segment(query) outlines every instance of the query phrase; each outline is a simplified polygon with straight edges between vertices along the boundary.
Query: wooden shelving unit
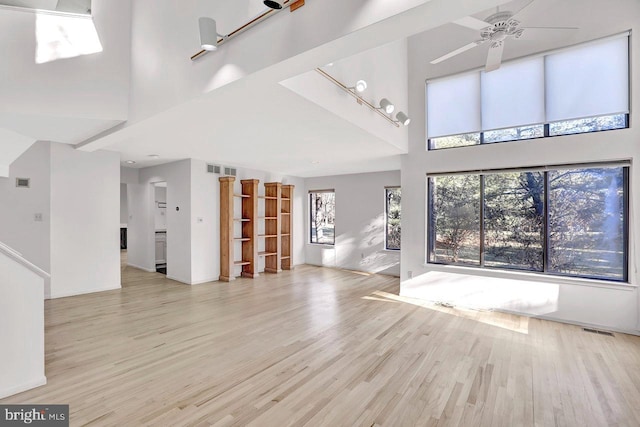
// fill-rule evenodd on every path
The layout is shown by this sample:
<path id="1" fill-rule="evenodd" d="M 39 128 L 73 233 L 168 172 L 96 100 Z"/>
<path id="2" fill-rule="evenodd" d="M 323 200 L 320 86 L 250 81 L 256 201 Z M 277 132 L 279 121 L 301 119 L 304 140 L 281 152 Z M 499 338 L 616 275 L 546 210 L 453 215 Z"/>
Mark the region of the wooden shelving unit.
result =
<path id="1" fill-rule="evenodd" d="M 281 246 L 281 268 L 284 270 L 289 270 L 293 269 L 292 251 L 293 243 L 292 239 L 293 235 L 292 231 L 293 227 L 293 207 L 294 185 L 283 185 L 281 193 L 281 232 L 280 236 Z"/>
<path id="2" fill-rule="evenodd" d="M 281 229 L 281 203 L 282 183 L 274 182 L 264 184 L 265 190 L 265 215 L 264 219 L 265 223 L 265 250 L 259 254 L 265 257 L 265 272 L 274 273 L 278 273 L 282 271 L 281 264 L 281 243 L 280 239 Z"/>
<path id="3" fill-rule="evenodd" d="M 258 277 L 258 258 L 265 257 L 265 272 L 276 273 L 293 268 L 292 253 L 292 214 L 294 186 L 275 182 L 264 184 L 265 196 L 258 196 L 259 179 L 241 180 L 241 192 L 234 192 L 235 177 L 220 177 L 220 184 L 220 281 L 230 281 L 235 279 L 237 268 L 240 268 L 240 276 L 248 278 Z M 258 216 L 258 199 L 264 200 L 264 216 Z M 258 234 L 258 224 L 260 220 L 264 221 L 264 234 Z M 264 239 L 264 250 L 258 251 L 258 238 Z M 239 198 L 240 212 L 234 212 L 234 206 Z M 239 254 L 234 253 L 236 243 L 242 246 Z M 233 232 L 241 229 L 240 236 Z"/>
<path id="4" fill-rule="evenodd" d="M 253 278 L 258 276 L 257 269 L 257 199 L 259 180 L 241 180 L 242 193 L 234 193 L 235 177 L 220 177 L 220 275 L 219 280 L 228 282 L 235 279 L 235 267 L 241 267 L 240 276 Z M 234 201 L 238 197 L 241 201 L 241 209 L 235 218 Z M 240 260 L 235 259 L 235 242 L 241 242 Z M 241 236 L 234 236 L 235 223 L 240 223 Z"/>

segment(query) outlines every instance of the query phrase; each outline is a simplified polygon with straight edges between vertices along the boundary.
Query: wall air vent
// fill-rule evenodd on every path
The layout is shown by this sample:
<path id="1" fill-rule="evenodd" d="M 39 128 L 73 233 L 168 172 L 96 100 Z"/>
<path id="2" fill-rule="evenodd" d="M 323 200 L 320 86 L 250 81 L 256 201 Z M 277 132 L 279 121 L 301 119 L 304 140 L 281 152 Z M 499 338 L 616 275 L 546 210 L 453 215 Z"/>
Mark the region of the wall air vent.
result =
<path id="1" fill-rule="evenodd" d="M 236 176 L 237 172 L 236 168 L 226 167 L 224 169 L 224 175 L 227 176 Z"/>
<path id="2" fill-rule="evenodd" d="M 583 328 L 584 331 L 587 332 L 591 333 L 604 335 L 614 337 L 614 334 L 610 332 L 606 331 L 599 330 L 590 328 Z"/>
<path id="3" fill-rule="evenodd" d="M 222 168 L 220 165 L 208 164 L 207 165 L 207 172 L 210 173 L 217 174 L 221 174 L 222 170 Z"/>
<path id="4" fill-rule="evenodd" d="M 29 188 L 30 186 L 30 178 L 16 178 L 16 187 L 21 188 Z"/>

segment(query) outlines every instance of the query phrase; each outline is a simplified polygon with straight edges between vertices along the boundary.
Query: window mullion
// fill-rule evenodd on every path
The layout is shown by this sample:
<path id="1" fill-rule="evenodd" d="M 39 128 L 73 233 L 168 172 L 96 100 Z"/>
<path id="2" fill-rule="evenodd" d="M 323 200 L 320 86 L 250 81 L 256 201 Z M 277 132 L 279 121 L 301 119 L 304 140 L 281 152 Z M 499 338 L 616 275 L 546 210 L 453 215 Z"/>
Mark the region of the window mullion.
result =
<path id="1" fill-rule="evenodd" d="M 480 267 L 484 267 L 485 259 L 485 229 L 484 225 L 485 207 L 485 177 L 482 173 L 480 176 L 480 240 Z"/>
<path id="2" fill-rule="evenodd" d="M 542 245 L 543 243 L 543 272 L 547 273 L 549 269 L 549 249 L 550 241 L 549 218 L 549 193 L 549 175 L 548 171 L 544 171 L 544 183 L 543 188 L 544 198 L 543 221 L 543 231 L 544 235 Z"/>

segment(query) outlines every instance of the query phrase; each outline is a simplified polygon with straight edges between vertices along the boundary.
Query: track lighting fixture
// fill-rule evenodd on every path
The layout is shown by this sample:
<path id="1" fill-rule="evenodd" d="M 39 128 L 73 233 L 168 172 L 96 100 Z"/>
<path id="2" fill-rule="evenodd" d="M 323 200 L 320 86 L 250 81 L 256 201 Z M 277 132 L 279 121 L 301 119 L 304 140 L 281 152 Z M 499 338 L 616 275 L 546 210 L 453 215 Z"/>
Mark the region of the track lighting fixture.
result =
<path id="1" fill-rule="evenodd" d="M 387 98 L 383 98 L 380 102 L 380 104 L 379 108 L 383 110 L 388 114 L 392 114 L 395 108 L 395 107 Z"/>
<path id="2" fill-rule="evenodd" d="M 206 17 L 199 17 L 199 27 L 201 48 L 206 51 L 212 51 L 217 50 L 218 41 L 218 37 L 216 21 L 214 19 Z"/>
<path id="3" fill-rule="evenodd" d="M 394 111 L 395 107 L 387 98 L 383 98 L 380 102 L 380 107 L 376 107 L 358 94 L 367 89 L 367 83 L 363 80 L 359 80 L 354 87 L 349 87 L 342 83 L 325 71 L 320 68 L 316 68 L 316 71 L 328 80 L 356 99 L 360 105 L 364 105 L 385 119 L 396 127 L 400 127 L 400 124 L 406 126 L 410 123 L 410 119 L 404 112 L 398 112 L 396 116 L 396 120 L 389 116 Z"/>
<path id="4" fill-rule="evenodd" d="M 354 88 L 358 93 L 360 93 L 364 92 L 367 88 L 368 87 L 367 82 L 363 80 L 358 80 Z"/>
<path id="5" fill-rule="evenodd" d="M 411 119 L 403 112 L 398 112 L 396 115 L 396 122 L 401 124 L 404 126 L 408 126 L 410 123 Z"/>
<path id="6" fill-rule="evenodd" d="M 268 7 L 275 10 L 279 10 L 283 8 L 283 6 L 280 2 L 271 0 L 264 0 L 263 3 Z"/>
<path id="7" fill-rule="evenodd" d="M 206 17 L 199 18 L 200 42 L 201 50 L 192 56 L 191 60 L 197 59 L 210 51 L 214 51 L 223 44 L 232 38 L 254 26 L 277 13 L 285 9 L 289 8 L 293 11 L 304 5 L 304 0 L 264 0 L 263 2 L 268 8 L 268 9 L 249 21 L 228 34 L 224 35 L 217 33 L 216 22 L 214 19 Z"/>

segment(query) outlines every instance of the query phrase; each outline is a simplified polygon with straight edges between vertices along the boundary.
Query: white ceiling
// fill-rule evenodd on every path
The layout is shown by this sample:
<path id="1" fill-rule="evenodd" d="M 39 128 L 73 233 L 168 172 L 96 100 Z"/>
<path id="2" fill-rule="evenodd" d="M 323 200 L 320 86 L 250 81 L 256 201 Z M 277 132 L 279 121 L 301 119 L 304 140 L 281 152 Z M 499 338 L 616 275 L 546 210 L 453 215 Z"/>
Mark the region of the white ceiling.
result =
<path id="1" fill-rule="evenodd" d="M 245 167 L 304 177 L 400 169 L 400 156 L 406 152 L 406 129 L 383 129 L 387 124 L 380 118 L 354 105 L 351 99 L 343 99 L 334 91 L 332 99 L 318 96 L 317 91 L 330 90 L 325 80 L 310 77 L 314 68 L 334 60 L 333 72 L 347 84 L 358 79 L 368 70 L 376 70 L 391 66 L 398 61 L 397 50 L 388 47 L 406 45 L 406 37 L 416 34 L 411 40 L 424 45 L 422 61 L 426 62 L 478 38 L 478 32 L 450 23 L 422 33 L 425 25 L 399 17 L 393 17 L 259 72 L 251 74 L 187 102 L 91 141 L 92 149 L 103 148 L 120 152 L 122 160 L 135 160 L 139 168 L 185 158 L 194 158 L 227 165 Z M 619 28 L 624 9 L 634 0 L 536 0 L 520 17 L 524 26 L 578 26 L 580 30 L 567 34 L 550 33 L 542 39 L 508 40 L 505 50 L 506 59 L 570 44 L 609 34 L 612 28 Z M 393 73 L 372 73 L 366 78 L 373 91 L 367 94 L 375 101 L 383 92 L 405 110 L 408 74 L 406 61 Z M 485 62 L 487 46 L 483 46 L 435 66 L 428 65 L 425 79 L 481 66 Z M 488 10 L 475 16 L 484 19 L 496 10 Z M 304 83 L 294 88 L 297 75 Z M 150 154 L 159 154 L 160 160 L 149 159 Z M 380 47 L 370 50 L 372 44 Z M 280 82 L 296 91 L 285 88 Z"/>

